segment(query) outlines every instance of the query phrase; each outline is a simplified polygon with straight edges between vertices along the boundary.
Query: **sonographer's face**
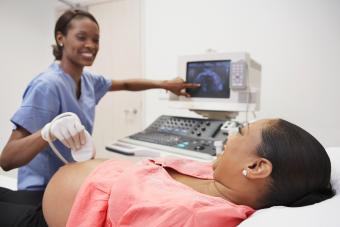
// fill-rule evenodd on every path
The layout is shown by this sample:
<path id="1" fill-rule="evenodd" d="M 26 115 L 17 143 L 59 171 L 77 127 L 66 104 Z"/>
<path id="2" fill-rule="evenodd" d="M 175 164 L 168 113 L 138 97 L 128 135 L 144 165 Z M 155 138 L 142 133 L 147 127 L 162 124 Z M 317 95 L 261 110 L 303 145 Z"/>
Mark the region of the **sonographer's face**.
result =
<path id="1" fill-rule="evenodd" d="M 223 154 L 217 159 L 213 165 L 214 173 L 214 179 L 220 183 L 226 186 L 230 186 L 237 182 L 242 177 L 242 172 L 244 168 L 248 168 L 250 163 L 259 158 L 256 152 L 257 146 L 261 143 L 262 139 L 262 130 L 266 125 L 266 120 L 261 120 L 253 123 L 240 129 L 238 133 L 233 135 L 229 137 L 226 144 L 224 148 Z"/>
<path id="2" fill-rule="evenodd" d="M 91 66 L 95 59 L 97 53 L 99 49 L 99 29 L 96 23 L 88 18 L 76 18 L 71 21 L 69 27 L 69 31 L 68 29 L 67 35 L 62 37 L 63 48 L 63 52 L 62 61 L 68 61 L 71 63 L 81 67 L 86 66 Z"/>

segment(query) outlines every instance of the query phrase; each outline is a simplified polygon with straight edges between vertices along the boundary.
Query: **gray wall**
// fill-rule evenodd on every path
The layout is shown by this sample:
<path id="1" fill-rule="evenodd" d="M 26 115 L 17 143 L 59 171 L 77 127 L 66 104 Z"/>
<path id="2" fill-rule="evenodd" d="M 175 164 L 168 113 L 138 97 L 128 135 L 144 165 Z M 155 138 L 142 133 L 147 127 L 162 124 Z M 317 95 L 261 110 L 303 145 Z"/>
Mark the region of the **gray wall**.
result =
<path id="1" fill-rule="evenodd" d="M 55 1 L 49 0 L 31 0 L 27 1 L 17 0 L 0 0 L 0 26 L 1 30 L 0 41 L 0 101 L 1 105 L 0 116 L 0 147 L 1 151 L 7 141 L 11 131 L 12 126 L 9 120 L 20 104 L 23 92 L 29 81 L 36 75 L 46 68 L 53 60 L 51 52 L 51 46 L 53 39 L 53 30 L 55 18 L 54 13 L 54 7 Z"/>

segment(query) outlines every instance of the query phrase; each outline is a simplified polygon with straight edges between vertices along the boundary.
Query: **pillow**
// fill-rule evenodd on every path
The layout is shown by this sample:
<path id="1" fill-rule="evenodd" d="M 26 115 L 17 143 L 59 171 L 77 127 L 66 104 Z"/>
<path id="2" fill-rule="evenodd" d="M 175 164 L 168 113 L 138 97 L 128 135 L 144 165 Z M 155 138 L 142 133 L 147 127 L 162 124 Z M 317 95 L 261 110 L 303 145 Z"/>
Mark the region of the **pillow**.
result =
<path id="1" fill-rule="evenodd" d="M 291 208 L 282 206 L 277 206 L 257 211 L 250 217 L 241 223 L 238 227 L 255 227 L 253 226 L 270 227 L 274 226 L 276 227 L 299 226 L 318 227 L 323 226 L 332 227 L 336 227 L 340 226 L 340 219 L 339 215 L 340 207 L 340 147 L 334 147 L 326 149 L 330 158 L 332 166 L 332 182 L 333 186 L 336 191 L 336 195 L 332 198 L 319 203 L 308 206 Z"/>

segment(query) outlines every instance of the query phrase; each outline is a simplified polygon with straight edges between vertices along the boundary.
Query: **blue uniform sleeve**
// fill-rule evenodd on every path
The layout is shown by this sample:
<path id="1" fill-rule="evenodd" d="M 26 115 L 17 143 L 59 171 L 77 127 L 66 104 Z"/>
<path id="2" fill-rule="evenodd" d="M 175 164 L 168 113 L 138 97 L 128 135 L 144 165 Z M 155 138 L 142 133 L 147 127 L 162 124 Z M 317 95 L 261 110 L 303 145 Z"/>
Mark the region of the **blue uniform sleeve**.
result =
<path id="1" fill-rule="evenodd" d="M 89 73 L 88 74 L 91 79 L 94 86 L 95 98 L 96 104 L 98 104 L 98 103 L 103 96 L 108 92 L 112 85 L 112 80 L 107 79 L 100 75 L 96 75 Z"/>
<path id="2" fill-rule="evenodd" d="M 26 89 L 24 93 L 22 103 L 19 109 L 15 113 L 11 119 L 11 122 L 17 126 L 25 128 L 28 132 L 33 133 L 37 131 L 50 121 L 57 115 L 60 108 L 60 100 L 57 92 L 53 85 L 43 81 L 38 80 L 30 84 Z"/>

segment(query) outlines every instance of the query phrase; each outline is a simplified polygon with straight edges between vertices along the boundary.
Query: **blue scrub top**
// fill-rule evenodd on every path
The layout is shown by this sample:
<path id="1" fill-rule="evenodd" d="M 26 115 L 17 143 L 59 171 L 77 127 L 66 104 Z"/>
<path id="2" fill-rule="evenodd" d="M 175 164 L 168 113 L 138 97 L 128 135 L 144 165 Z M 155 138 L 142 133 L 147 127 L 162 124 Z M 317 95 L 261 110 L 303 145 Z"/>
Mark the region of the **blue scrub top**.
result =
<path id="1" fill-rule="evenodd" d="M 64 112 L 72 112 L 78 115 L 82 123 L 90 134 L 92 133 L 95 114 L 95 106 L 110 88 L 112 84 L 112 80 L 106 80 L 103 76 L 97 75 L 84 71 L 81 77 L 81 95 L 78 100 L 76 96 L 76 84 L 74 80 L 60 68 L 59 64 L 54 63 L 44 72 L 33 79 L 25 90 L 22 103 L 20 107 L 11 119 L 17 128 L 19 126 L 25 128 L 28 132 L 33 133 L 39 130 L 56 116 Z M 19 168 L 18 175 L 18 190 L 44 190 L 48 182 L 54 173 L 64 164 L 53 152 L 48 145 L 26 165 Z M 73 162 L 70 150 L 64 146 L 61 142 L 57 141 L 54 144 L 67 161 Z"/>

